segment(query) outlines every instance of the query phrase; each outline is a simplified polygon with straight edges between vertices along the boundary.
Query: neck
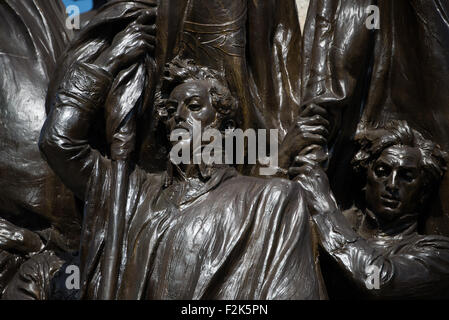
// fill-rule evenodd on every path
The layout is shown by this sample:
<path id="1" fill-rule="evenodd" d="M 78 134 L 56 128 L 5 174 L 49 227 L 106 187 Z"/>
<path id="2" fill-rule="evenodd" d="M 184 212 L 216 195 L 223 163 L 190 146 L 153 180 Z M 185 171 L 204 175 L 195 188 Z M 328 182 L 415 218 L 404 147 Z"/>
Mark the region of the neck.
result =
<path id="1" fill-rule="evenodd" d="M 167 178 L 165 184 L 166 188 L 167 187 L 172 184 L 174 180 L 183 182 L 193 180 L 199 180 L 203 182 L 208 181 L 211 177 L 214 171 L 228 165 L 207 165 L 203 163 L 199 164 L 177 165 L 169 161 L 167 169 Z"/>
<path id="2" fill-rule="evenodd" d="M 384 221 L 380 219 L 369 209 L 365 209 L 365 213 L 360 228 L 360 233 L 361 233 L 369 237 L 395 237 L 411 233 L 417 231 L 417 214 L 405 214 L 398 218 L 392 221 Z"/>

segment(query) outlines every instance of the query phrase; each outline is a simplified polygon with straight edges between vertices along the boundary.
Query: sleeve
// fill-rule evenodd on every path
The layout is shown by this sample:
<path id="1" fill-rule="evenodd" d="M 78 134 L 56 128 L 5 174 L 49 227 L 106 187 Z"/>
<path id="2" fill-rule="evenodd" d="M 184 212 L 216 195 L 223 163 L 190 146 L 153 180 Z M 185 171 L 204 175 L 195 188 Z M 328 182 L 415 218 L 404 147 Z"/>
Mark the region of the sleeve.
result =
<path id="1" fill-rule="evenodd" d="M 4 293 L 4 291 L 13 277 L 20 267 L 21 264 L 25 261 L 24 258 L 18 255 L 14 254 L 1 250 L 0 251 L 0 298 L 1 300 Z"/>
<path id="2" fill-rule="evenodd" d="M 358 286 L 370 296 L 385 298 L 434 298 L 443 292 L 447 297 L 449 286 L 449 240 L 442 237 L 426 237 L 397 249 L 393 252 L 383 252 L 375 248 L 364 239 L 354 232 L 342 214 L 338 210 L 330 213 L 321 213 L 313 216 L 324 248 L 348 274 Z"/>
<path id="3" fill-rule="evenodd" d="M 94 169 L 98 171 L 106 171 L 97 169 L 110 166 L 109 160 L 101 156 L 99 152 L 91 148 L 88 141 L 89 131 L 94 117 L 99 109 L 103 104 L 112 80 L 111 76 L 101 68 L 84 63 L 75 63 L 66 75 L 56 94 L 55 103 L 42 129 L 39 146 L 45 158 L 53 170 L 61 179 L 80 199 L 84 199 L 88 183 Z"/>

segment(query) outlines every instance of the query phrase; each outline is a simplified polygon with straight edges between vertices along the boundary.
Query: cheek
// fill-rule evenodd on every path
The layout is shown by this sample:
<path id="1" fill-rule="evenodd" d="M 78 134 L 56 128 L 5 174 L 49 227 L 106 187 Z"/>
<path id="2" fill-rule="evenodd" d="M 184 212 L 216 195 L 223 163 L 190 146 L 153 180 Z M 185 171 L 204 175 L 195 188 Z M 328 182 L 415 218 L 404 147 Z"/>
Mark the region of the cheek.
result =
<path id="1" fill-rule="evenodd" d="M 366 205 L 372 209 L 374 209 L 378 207 L 382 188 L 383 188 L 381 182 L 377 180 L 372 177 L 368 177 L 366 184 L 366 187 L 364 192 L 365 196 Z"/>
<path id="2" fill-rule="evenodd" d="M 197 121 L 201 121 L 203 124 L 207 124 L 212 123 L 215 119 L 215 112 L 211 110 L 209 109 L 211 108 L 203 108 L 201 111 L 193 115 L 193 116 Z"/>
<path id="3" fill-rule="evenodd" d="M 373 174 L 369 174 L 367 177 L 366 190 L 367 194 L 372 194 L 370 195 L 378 194 L 381 189 L 384 188 L 384 181 L 381 179 L 374 177 L 374 175 Z"/>
<path id="4" fill-rule="evenodd" d="M 405 184 L 402 186 L 401 191 L 403 197 L 413 199 L 417 199 L 421 196 L 422 186 L 420 181 L 416 181 L 416 182 Z"/>

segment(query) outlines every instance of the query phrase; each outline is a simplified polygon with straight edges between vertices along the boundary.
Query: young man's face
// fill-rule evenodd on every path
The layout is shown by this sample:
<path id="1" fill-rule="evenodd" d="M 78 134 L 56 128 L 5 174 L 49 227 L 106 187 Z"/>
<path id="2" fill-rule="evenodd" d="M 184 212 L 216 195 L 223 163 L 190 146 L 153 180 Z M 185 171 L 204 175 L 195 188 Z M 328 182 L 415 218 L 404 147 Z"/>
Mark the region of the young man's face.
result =
<path id="1" fill-rule="evenodd" d="M 371 210 L 376 217 L 381 220 L 386 222 L 394 220 L 405 214 L 415 214 L 418 209 L 422 194 L 422 189 L 423 181 L 420 167 L 421 159 L 421 155 L 418 149 L 406 146 L 394 146 L 384 150 L 378 159 L 372 163 L 368 170 L 366 190 L 365 196 L 367 208 Z"/>

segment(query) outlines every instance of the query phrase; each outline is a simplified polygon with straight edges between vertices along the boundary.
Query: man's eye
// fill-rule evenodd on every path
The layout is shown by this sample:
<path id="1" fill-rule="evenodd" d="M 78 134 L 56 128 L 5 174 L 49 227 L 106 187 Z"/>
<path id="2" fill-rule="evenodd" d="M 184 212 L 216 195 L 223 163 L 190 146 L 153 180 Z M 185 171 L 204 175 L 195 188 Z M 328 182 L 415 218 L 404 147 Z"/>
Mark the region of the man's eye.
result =
<path id="1" fill-rule="evenodd" d="M 384 166 L 379 166 L 375 168 L 375 172 L 376 176 L 381 177 L 385 177 L 389 175 L 389 169 Z"/>
<path id="2" fill-rule="evenodd" d="M 188 105 L 188 108 L 193 111 L 197 111 L 201 110 L 202 106 L 198 103 L 192 103 Z"/>
<path id="3" fill-rule="evenodd" d="M 168 107 L 167 110 L 168 114 L 171 115 L 175 113 L 176 112 L 176 108 L 172 106 L 173 107 Z"/>
<path id="4" fill-rule="evenodd" d="M 405 181 L 406 180 L 408 182 L 412 182 L 415 178 L 415 176 L 413 172 L 409 171 L 403 171 L 402 170 L 401 175 Z"/>

